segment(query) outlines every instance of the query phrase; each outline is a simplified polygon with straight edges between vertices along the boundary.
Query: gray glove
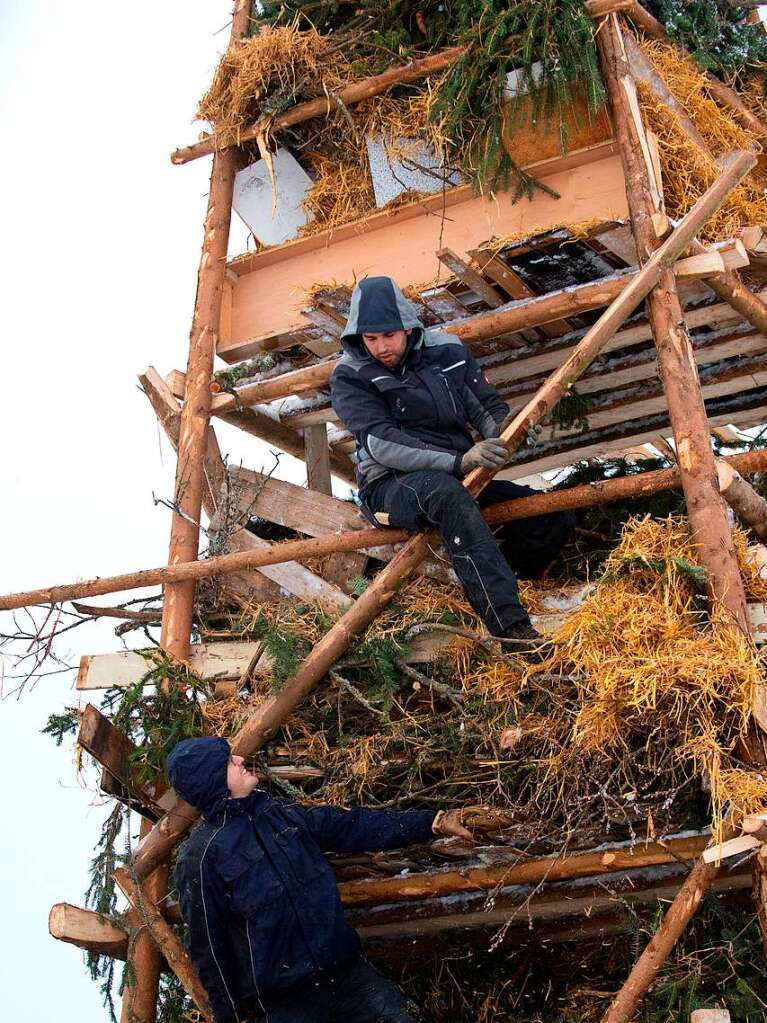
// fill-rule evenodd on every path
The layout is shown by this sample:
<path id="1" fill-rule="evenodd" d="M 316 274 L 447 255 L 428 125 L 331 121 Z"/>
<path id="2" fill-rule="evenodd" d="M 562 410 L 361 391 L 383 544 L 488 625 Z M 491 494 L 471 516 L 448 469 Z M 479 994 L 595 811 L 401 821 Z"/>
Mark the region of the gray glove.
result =
<path id="1" fill-rule="evenodd" d="M 508 452 L 504 443 L 498 439 L 490 438 L 478 442 L 467 452 L 463 455 L 460 465 L 461 474 L 465 475 L 472 470 L 479 467 L 490 469 L 496 469 L 505 465 L 508 460 Z"/>
<path id="2" fill-rule="evenodd" d="M 496 423 L 492 426 L 491 431 L 487 433 L 487 438 L 495 438 L 500 437 L 503 432 L 515 418 L 516 413 L 510 411 L 501 423 Z"/>

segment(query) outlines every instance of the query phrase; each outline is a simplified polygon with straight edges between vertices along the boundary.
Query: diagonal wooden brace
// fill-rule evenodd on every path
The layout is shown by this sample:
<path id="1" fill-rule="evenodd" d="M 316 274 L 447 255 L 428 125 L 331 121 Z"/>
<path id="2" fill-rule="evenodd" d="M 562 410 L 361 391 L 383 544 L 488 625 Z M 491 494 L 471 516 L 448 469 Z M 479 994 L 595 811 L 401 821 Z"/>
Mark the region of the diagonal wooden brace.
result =
<path id="1" fill-rule="evenodd" d="M 171 927 L 161 914 L 157 906 L 148 896 L 145 889 L 136 883 L 126 868 L 117 868 L 114 873 L 115 880 L 123 893 L 144 922 L 152 939 L 203 1016 L 212 1021 L 214 1017 L 208 996 L 186 951 Z"/>

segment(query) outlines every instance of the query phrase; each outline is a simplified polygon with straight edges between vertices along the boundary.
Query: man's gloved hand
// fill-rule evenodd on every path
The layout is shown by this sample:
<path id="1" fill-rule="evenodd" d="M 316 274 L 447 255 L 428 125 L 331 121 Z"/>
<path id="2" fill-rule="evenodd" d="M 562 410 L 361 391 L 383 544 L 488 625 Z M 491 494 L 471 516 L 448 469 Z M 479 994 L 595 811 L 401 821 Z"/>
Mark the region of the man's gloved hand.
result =
<path id="1" fill-rule="evenodd" d="M 490 438 L 477 443 L 463 455 L 460 465 L 461 474 L 465 475 L 472 470 L 479 467 L 494 469 L 502 467 L 508 460 L 508 452 L 504 443 L 498 439 Z"/>
<path id="2" fill-rule="evenodd" d="M 462 812 L 460 809 L 448 811 L 440 810 L 437 814 L 432 824 L 432 831 L 435 835 L 444 836 L 453 836 L 463 838 L 473 842 L 472 834 L 465 828 L 461 822 L 461 816 Z"/>
<path id="3" fill-rule="evenodd" d="M 508 427 L 515 417 L 516 413 L 510 410 L 501 423 L 495 423 L 491 429 L 493 430 L 487 436 L 491 438 L 495 438 L 500 437 L 504 430 Z"/>

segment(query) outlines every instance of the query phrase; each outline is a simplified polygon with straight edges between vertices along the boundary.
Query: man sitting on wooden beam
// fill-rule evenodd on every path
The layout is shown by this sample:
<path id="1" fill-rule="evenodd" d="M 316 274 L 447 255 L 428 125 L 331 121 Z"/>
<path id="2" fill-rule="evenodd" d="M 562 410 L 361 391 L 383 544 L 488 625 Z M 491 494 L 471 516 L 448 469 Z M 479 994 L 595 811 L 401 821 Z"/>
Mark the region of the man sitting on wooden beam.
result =
<path id="1" fill-rule="evenodd" d="M 469 601 L 493 635 L 520 641 L 518 652 L 534 654 L 541 640 L 520 600 L 515 573 L 528 577 L 539 575 L 570 537 L 574 526 L 574 514 L 564 512 L 507 523 L 498 530 L 497 541 L 478 508 L 535 492 L 509 481 L 492 481 L 482 492 L 478 505 L 460 480 L 478 466 L 499 470 L 507 460 L 506 446 L 498 439 L 510 410 L 482 372 L 468 348 L 453 333 L 424 328 L 397 286 L 389 277 L 372 277 L 359 281 L 352 294 L 350 313 L 342 338 L 344 354 L 334 369 L 331 383 L 333 408 L 356 441 L 359 496 L 369 516 L 379 524 L 419 531 L 435 526 Z"/>
<path id="2" fill-rule="evenodd" d="M 210 999 L 217 1023 L 257 1019 L 275 1023 L 415 1023 L 419 1016 L 400 989 L 362 959 L 359 937 L 345 919 L 333 871 L 322 853 L 326 851 L 349 853 L 380 851 L 428 841 L 436 834 L 472 838 L 460 822 L 460 811 L 393 811 L 325 806 L 306 807 L 273 797 L 259 787 L 259 778 L 221 737 L 182 739 L 167 758 L 167 774 L 175 792 L 200 811 L 204 819 L 182 846 L 177 857 L 175 877 L 189 954 Z"/>

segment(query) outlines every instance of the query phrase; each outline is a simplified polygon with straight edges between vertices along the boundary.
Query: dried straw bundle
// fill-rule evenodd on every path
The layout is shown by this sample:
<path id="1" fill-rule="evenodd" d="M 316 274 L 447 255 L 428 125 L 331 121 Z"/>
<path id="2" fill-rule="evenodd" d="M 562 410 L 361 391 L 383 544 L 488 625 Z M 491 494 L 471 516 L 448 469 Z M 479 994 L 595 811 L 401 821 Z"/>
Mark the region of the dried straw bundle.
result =
<path id="1" fill-rule="evenodd" d="M 641 41 L 642 49 L 686 111 L 691 120 L 705 140 L 714 158 L 705 153 L 688 137 L 675 114 L 643 84 L 639 83 L 640 105 L 647 125 L 658 139 L 667 212 L 674 218 L 682 217 L 721 173 L 715 158 L 735 149 L 752 148 L 759 140 L 736 122 L 708 95 L 706 78 L 690 60 L 682 56 L 678 49 L 656 41 Z M 742 226 L 764 224 L 767 217 L 767 200 L 757 179 L 751 174 L 730 196 L 701 232 L 701 237 L 710 240 L 723 240 L 730 237 Z"/>
<path id="2" fill-rule="evenodd" d="M 762 810 L 767 799 L 767 779 L 741 768 L 733 751 L 748 727 L 755 692 L 763 677 L 762 663 L 740 631 L 726 622 L 707 623 L 701 611 L 697 562 L 686 521 L 672 518 L 662 522 L 647 517 L 627 522 L 620 545 L 607 559 L 604 579 L 589 598 L 570 616 L 555 637 L 555 653 L 542 670 L 548 673 L 559 671 L 576 681 L 580 706 L 572 723 L 569 748 L 564 750 L 559 768 L 572 770 L 572 761 L 597 754 L 620 756 L 636 743 L 637 735 L 651 736 L 655 729 L 676 735 L 675 752 L 681 764 L 710 780 L 715 831 L 719 832 L 726 807 L 742 813 Z M 757 582 L 753 569 L 746 566 L 746 584 Z M 738 537 L 739 553 L 746 554 L 745 536 Z M 532 680 L 541 669 L 537 668 L 529 673 Z M 760 595 L 765 583 L 758 579 Z"/>
<path id="3" fill-rule="evenodd" d="M 301 234 L 305 236 L 333 228 L 365 216 L 376 205 L 366 157 L 364 161 L 351 161 L 340 158 L 332 158 L 317 152 L 306 154 L 312 170 L 317 178 L 302 205 L 307 212 L 313 215 L 314 219 L 302 229 Z"/>
<path id="4" fill-rule="evenodd" d="M 210 87 L 199 103 L 196 117 L 211 122 L 222 145 L 237 141 L 240 130 L 261 116 L 278 111 L 296 102 L 334 91 L 355 78 L 348 61 L 341 50 L 332 46 L 329 40 L 313 29 L 299 32 L 289 27 L 274 27 L 266 26 L 256 35 L 234 43 L 222 57 Z"/>

